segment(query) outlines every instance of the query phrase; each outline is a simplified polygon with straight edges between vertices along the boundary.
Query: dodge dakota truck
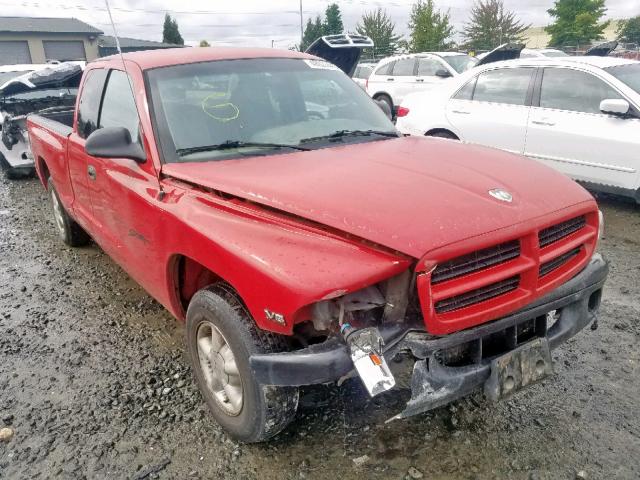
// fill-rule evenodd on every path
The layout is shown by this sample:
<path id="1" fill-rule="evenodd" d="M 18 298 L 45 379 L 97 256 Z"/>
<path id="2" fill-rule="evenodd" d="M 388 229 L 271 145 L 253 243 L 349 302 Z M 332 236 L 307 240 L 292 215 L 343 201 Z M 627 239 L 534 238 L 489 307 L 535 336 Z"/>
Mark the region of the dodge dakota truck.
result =
<path id="1" fill-rule="evenodd" d="M 196 383 L 217 422 L 235 438 L 245 442 L 264 441 L 281 431 L 295 415 L 300 387 L 361 378 L 364 395 L 397 395 L 400 389 L 411 389 L 411 398 L 397 419 L 427 411 L 479 389 L 496 401 L 553 373 L 550 352 L 589 324 L 595 327 L 608 265 L 596 251 L 602 225 L 597 204 L 587 191 L 558 172 L 511 153 L 439 139 L 402 137 L 374 101 L 333 64 L 305 53 L 267 49 L 194 48 L 127 53 L 90 62 L 83 73 L 74 115 L 63 119 L 45 114 L 28 116 L 27 123 L 37 172 L 52 201 L 52 223 L 63 241 L 75 247 L 94 241 L 185 326 L 186 345 Z"/>

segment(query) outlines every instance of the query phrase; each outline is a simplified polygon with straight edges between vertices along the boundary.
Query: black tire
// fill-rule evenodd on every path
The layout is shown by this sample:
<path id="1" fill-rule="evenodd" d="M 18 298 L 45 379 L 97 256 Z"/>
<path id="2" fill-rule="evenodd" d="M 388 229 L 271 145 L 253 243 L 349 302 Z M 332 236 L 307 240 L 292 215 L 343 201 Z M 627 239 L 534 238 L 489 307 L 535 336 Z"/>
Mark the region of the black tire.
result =
<path id="1" fill-rule="evenodd" d="M 78 247 L 83 246 L 89 243 L 90 239 L 89 235 L 69 216 L 61 202 L 50 177 L 47 182 L 52 205 L 53 221 L 59 236 L 65 244 L 74 247 Z"/>
<path id="2" fill-rule="evenodd" d="M 459 140 L 453 133 L 446 131 L 437 131 L 432 133 L 428 133 L 426 136 L 434 137 L 443 138 L 454 140 Z"/>
<path id="3" fill-rule="evenodd" d="M 256 381 L 249 363 L 249 356 L 253 354 L 279 352 L 287 349 L 286 337 L 273 334 L 258 329 L 253 320 L 232 289 L 224 284 L 217 284 L 198 291 L 194 296 L 188 307 L 185 333 L 188 353 L 197 385 L 215 419 L 233 439 L 248 443 L 262 442 L 281 432 L 293 419 L 297 409 L 299 394 L 297 387 L 261 387 Z M 238 413 L 230 414 L 220 402 L 207 382 L 198 352 L 198 332 L 200 328 L 208 328 L 212 324 L 219 330 L 232 353 L 241 380 L 242 390 L 242 406 Z"/>

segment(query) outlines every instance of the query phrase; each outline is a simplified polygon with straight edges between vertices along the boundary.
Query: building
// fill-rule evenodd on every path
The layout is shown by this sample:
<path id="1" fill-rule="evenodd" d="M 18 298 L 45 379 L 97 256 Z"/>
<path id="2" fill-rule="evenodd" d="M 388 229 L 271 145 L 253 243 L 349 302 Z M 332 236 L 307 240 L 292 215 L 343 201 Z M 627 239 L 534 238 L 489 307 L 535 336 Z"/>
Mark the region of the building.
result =
<path id="1" fill-rule="evenodd" d="M 550 40 L 550 35 L 545 31 L 545 27 L 531 27 L 525 31 L 523 35 L 526 39 L 526 48 L 546 48 Z M 618 38 L 617 32 L 620 20 L 611 20 L 609 26 L 604 30 L 603 35 L 604 39 L 599 42 L 593 42 L 597 43 L 614 40 Z M 583 45 L 577 46 L 573 45 L 568 47 L 572 47 L 575 49 L 586 49 L 589 45 Z"/>
<path id="2" fill-rule="evenodd" d="M 172 44 L 152 41 L 136 39 L 124 37 L 119 37 L 120 45 L 122 52 L 127 52 L 143 50 L 151 50 L 183 47 L 180 45 Z M 117 53 L 117 49 L 115 37 L 106 35 L 101 35 L 98 40 L 98 52 L 100 57 L 112 55 Z"/>
<path id="3" fill-rule="evenodd" d="M 98 37 L 104 32 L 75 18 L 41 18 L 19 17 L 0 17 L 0 65 L 13 64 L 45 63 L 52 60 L 66 61 L 71 60 L 92 60 L 98 57 Z"/>

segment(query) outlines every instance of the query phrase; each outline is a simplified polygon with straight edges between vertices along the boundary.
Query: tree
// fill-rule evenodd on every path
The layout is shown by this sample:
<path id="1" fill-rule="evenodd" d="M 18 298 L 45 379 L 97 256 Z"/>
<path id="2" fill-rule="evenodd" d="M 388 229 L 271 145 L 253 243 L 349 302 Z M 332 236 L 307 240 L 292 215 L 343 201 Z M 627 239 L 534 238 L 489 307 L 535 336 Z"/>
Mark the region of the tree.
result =
<path id="1" fill-rule="evenodd" d="M 491 50 L 504 43 L 511 42 L 521 42 L 525 41 L 523 34 L 530 26 L 519 21 L 514 13 L 505 9 L 503 0 L 480 0 L 473 4 L 469 21 L 465 24 L 463 34 L 466 48 L 473 50 Z"/>
<path id="2" fill-rule="evenodd" d="M 323 35 L 331 35 L 340 34 L 344 32 L 344 28 L 339 7 L 336 3 L 331 3 L 327 8 L 325 12 L 325 20 L 323 26 Z"/>
<path id="3" fill-rule="evenodd" d="M 633 43 L 640 46 L 640 15 L 632 18 L 621 22 L 618 28 L 617 33 L 619 36 L 619 40 L 626 43 Z"/>
<path id="4" fill-rule="evenodd" d="M 300 51 L 304 51 L 317 39 L 323 35 L 323 23 L 321 17 L 318 15 L 315 20 L 315 22 L 310 19 L 308 19 L 303 35 L 302 42 L 300 46 Z"/>
<path id="5" fill-rule="evenodd" d="M 172 43 L 175 45 L 184 45 L 184 40 L 180 34 L 180 30 L 178 28 L 178 23 L 175 18 L 171 18 L 171 14 L 165 13 L 164 18 L 164 24 L 162 27 L 162 43 Z"/>
<path id="6" fill-rule="evenodd" d="M 565 46 L 576 46 L 589 44 L 594 40 L 602 40 L 603 32 L 609 25 L 609 21 L 598 23 L 606 11 L 605 0 L 555 0 L 554 7 L 546 11 L 556 20 L 544 29 L 552 36 L 548 46 L 560 47 Z"/>
<path id="7" fill-rule="evenodd" d="M 363 52 L 363 56 L 367 56 L 367 53 L 374 53 L 370 56 L 375 56 L 375 54 L 388 56 L 394 54 L 398 49 L 398 43 L 401 37 L 394 33 L 395 25 L 391 19 L 382 8 L 373 11 L 364 13 L 361 19 L 361 23 L 356 24 L 356 33 L 370 37 L 374 43 L 374 47 L 373 52 Z"/>
<path id="8" fill-rule="evenodd" d="M 210 45 L 208 41 L 206 40 L 201 40 L 199 44 L 200 47 L 210 47 Z"/>
<path id="9" fill-rule="evenodd" d="M 444 13 L 434 7 L 434 0 L 418 0 L 412 7 L 409 24 L 410 34 L 409 48 L 411 52 L 432 51 L 440 51 L 450 49 L 453 45 L 451 38 L 453 34 L 453 26 L 451 25 L 449 12 Z"/>

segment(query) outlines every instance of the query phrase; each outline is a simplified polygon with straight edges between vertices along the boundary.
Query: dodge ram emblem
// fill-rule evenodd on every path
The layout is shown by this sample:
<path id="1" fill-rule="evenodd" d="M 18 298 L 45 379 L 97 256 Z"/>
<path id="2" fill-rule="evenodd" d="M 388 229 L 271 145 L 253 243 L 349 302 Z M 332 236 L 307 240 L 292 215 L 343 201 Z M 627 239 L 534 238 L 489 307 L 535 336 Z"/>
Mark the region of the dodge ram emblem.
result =
<path id="1" fill-rule="evenodd" d="M 491 196 L 498 200 L 509 203 L 511 203 L 513 199 L 513 197 L 510 193 L 505 190 L 498 188 L 494 189 L 493 189 L 488 192 Z"/>

